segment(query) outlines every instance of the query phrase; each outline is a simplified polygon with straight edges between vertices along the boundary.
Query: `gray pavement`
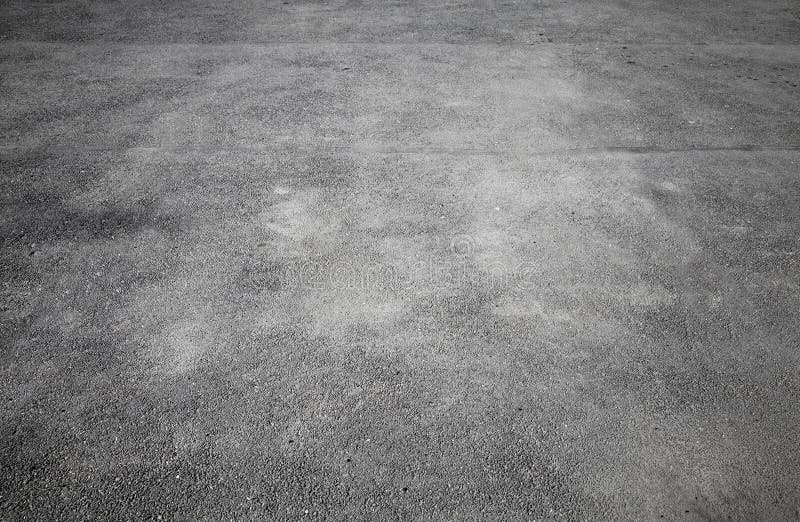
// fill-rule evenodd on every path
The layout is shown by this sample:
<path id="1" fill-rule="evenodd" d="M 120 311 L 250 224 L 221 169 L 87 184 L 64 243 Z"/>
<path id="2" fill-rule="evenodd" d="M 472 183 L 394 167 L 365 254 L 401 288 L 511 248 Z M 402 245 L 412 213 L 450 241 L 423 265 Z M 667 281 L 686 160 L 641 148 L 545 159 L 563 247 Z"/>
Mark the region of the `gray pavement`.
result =
<path id="1" fill-rule="evenodd" d="M 800 516 L 800 166 L 800 7 L 793 1 L 433 2 L 136 0 L 38 2 L 7 0 L 0 6 L 0 238 L 0 369 L 0 519 L 717 520 L 799 520 Z"/>

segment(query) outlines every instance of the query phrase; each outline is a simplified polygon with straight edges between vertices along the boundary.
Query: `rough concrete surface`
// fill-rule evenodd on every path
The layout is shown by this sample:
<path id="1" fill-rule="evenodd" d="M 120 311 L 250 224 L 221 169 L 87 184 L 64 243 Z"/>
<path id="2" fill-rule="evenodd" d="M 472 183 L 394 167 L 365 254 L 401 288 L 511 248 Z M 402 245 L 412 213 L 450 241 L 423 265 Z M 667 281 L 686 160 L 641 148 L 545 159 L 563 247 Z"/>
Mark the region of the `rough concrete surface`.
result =
<path id="1" fill-rule="evenodd" d="M 800 4 L 793 0 L 417 1 L 4 0 L 0 6 L 1 369 L 0 518 L 43 519 L 796 520 L 800 517 L 800 165 Z"/>

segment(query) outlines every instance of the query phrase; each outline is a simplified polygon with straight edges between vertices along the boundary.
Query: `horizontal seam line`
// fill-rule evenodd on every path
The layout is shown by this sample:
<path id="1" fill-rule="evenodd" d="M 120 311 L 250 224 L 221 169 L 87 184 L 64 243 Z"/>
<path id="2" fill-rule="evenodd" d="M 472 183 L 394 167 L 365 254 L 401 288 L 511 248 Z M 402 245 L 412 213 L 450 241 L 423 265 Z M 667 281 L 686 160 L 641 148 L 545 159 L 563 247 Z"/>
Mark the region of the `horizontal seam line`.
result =
<path id="1" fill-rule="evenodd" d="M 0 152 L 29 151 L 78 151 L 101 152 L 193 152 L 210 154 L 228 152 L 313 152 L 336 151 L 358 154 L 384 154 L 409 155 L 420 154 L 494 156 L 540 156 L 570 154 L 625 153 L 634 155 L 709 152 L 789 152 L 800 151 L 800 145 L 778 146 L 745 145 L 710 147 L 679 147 L 681 148 L 620 146 L 569 148 L 538 151 L 483 149 L 411 148 L 398 149 L 375 147 L 363 147 L 339 145 L 323 145 L 318 147 L 287 144 L 273 146 L 250 145 L 225 147 L 185 146 L 150 146 L 124 147 L 77 145 L 0 145 Z"/>
<path id="2" fill-rule="evenodd" d="M 11 44 L 17 44 L 86 47 L 100 46 L 135 47 L 149 48 L 154 47 L 182 46 L 191 47 L 222 47 L 231 46 L 272 47 L 296 45 L 316 46 L 321 45 L 385 46 L 423 46 L 427 45 L 456 46 L 486 46 L 507 47 L 511 46 L 526 47 L 539 45 L 556 46 L 583 46 L 614 45 L 664 46 L 687 47 L 720 46 L 739 47 L 799 47 L 800 43 L 766 42 L 731 42 L 719 41 L 697 42 L 662 42 L 612 41 L 548 42 L 544 41 L 526 42 L 519 41 L 515 42 L 440 42 L 434 41 L 400 42 L 346 41 L 265 41 L 197 42 L 124 42 L 112 40 L 102 40 L 77 42 L 65 41 L 31 40 L 0 40 L 0 46 Z"/>

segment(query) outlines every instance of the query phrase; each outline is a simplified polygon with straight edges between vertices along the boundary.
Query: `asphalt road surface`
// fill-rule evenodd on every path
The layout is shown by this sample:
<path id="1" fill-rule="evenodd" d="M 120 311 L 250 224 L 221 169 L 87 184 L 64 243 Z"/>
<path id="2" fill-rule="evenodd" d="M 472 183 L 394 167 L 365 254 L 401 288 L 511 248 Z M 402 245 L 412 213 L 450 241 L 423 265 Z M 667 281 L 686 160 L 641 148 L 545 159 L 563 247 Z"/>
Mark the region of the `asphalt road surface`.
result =
<path id="1" fill-rule="evenodd" d="M 0 6 L 0 235 L 0 370 L 0 519 L 359 520 L 798 520 L 800 505 L 800 7 L 796 0 L 414 1 L 4 0 Z"/>

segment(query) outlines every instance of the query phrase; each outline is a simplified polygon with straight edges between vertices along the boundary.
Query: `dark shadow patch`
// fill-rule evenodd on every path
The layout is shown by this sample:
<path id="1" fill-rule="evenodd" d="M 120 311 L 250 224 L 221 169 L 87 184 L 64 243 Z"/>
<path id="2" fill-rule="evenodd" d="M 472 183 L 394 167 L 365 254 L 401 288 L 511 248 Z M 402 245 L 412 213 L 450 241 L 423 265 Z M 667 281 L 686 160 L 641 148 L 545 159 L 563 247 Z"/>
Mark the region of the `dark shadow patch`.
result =
<path id="1" fill-rule="evenodd" d="M 140 80 L 94 79 L 90 80 L 68 79 L 60 88 L 71 95 L 63 97 L 61 103 L 52 103 L 48 100 L 44 100 L 37 106 L 15 110 L 0 127 L 0 134 L 20 136 L 51 126 L 55 123 L 69 121 L 84 128 L 86 132 L 93 130 L 105 130 L 104 134 L 114 134 L 114 122 L 105 121 L 114 114 L 121 113 L 133 107 L 151 102 L 153 107 L 163 104 L 183 95 L 190 84 L 189 79 L 159 78 L 148 80 Z M 152 119 L 157 115 L 148 107 L 146 117 Z"/>
<path id="2" fill-rule="evenodd" d="M 3 217 L 0 232 L 2 247 L 0 254 L 0 274 L 6 283 L 2 293 L 10 306 L 3 306 L 0 320 L 2 337 L 11 345 L 19 343 L 26 345 L 45 334 L 39 321 L 56 314 L 74 313 L 77 321 L 88 321 L 85 331 L 100 331 L 107 328 L 115 310 L 137 286 L 158 282 L 170 273 L 167 268 L 176 258 L 178 250 L 164 247 L 164 239 L 178 240 L 182 233 L 180 216 L 160 211 L 156 199 L 146 196 L 127 204 L 120 202 L 101 202 L 91 208 L 78 208 L 71 201 L 75 195 L 87 190 L 99 180 L 108 161 L 104 155 L 86 156 L 80 153 L 52 156 L 42 152 L 31 151 L 2 158 L 5 175 L 0 182 Z M 140 251 L 115 250 L 115 244 L 134 245 L 136 237 L 145 236 L 151 232 L 154 236 L 155 244 L 142 243 Z M 89 256 L 80 264 L 70 257 L 79 251 Z M 90 254 L 94 244 L 98 249 L 97 254 Z"/>

